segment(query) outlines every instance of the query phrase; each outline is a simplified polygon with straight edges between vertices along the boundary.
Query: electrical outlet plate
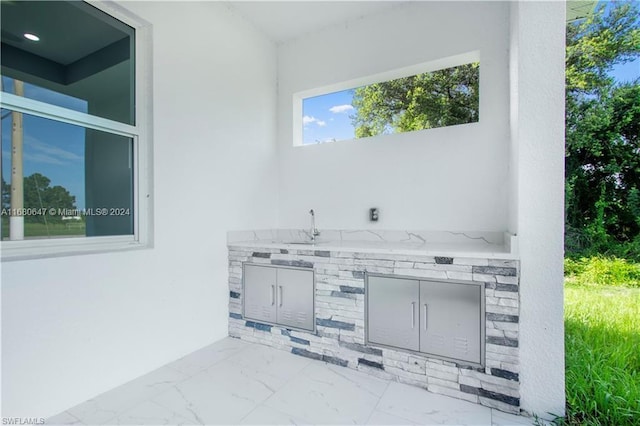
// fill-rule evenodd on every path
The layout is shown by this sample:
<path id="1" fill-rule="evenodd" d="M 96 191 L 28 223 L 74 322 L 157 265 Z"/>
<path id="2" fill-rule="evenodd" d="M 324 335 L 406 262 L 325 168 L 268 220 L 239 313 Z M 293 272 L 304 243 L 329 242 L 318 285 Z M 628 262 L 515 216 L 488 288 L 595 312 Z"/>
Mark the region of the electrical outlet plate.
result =
<path id="1" fill-rule="evenodd" d="M 379 216 L 379 212 L 377 208 L 370 208 L 369 211 L 369 217 L 370 221 L 378 221 Z"/>

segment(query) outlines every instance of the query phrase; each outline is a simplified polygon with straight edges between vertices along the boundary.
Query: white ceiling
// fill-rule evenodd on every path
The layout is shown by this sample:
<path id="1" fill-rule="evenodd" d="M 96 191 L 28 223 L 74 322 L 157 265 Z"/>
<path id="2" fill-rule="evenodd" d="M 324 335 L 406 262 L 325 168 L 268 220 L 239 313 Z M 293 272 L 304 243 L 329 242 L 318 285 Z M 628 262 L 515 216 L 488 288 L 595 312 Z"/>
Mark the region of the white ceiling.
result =
<path id="1" fill-rule="evenodd" d="M 315 1 L 311 0 L 283 1 L 240 1 L 225 2 L 233 9 L 243 16 L 275 43 L 281 43 L 333 26 L 341 24 L 367 16 L 382 13 L 394 7 L 420 0 L 354 1 Z M 567 21 L 583 18 L 593 12 L 598 0 L 568 0 L 566 4 L 567 14 Z"/>
<path id="2" fill-rule="evenodd" d="M 366 16 L 381 13 L 393 7 L 408 3 L 408 1 L 394 1 L 258 1 L 232 1 L 227 3 L 241 15 L 251 22 L 261 31 L 274 42 L 281 43 L 329 27 L 340 24 Z"/>

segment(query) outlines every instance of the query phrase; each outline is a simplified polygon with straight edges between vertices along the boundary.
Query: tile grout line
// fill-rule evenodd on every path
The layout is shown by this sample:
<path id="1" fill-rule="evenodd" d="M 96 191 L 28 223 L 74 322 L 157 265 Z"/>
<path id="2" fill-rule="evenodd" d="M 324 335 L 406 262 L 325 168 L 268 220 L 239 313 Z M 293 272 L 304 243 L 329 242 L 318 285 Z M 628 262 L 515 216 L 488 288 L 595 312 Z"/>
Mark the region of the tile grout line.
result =
<path id="1" fill-rule="evenodd" d="M 332 371 L 339 376 L 350 382 L 354 382 L 336 371 L 332 370 L 332 367 L 336 367 L 338 369 L 344 369 L 351 372 L 358 372 L 366 376 L 366 374 L 361 372 L 358 370 L 354 370 L 344 366 L 337 366 L 328 362 L 319 360 L 312 360 L 309 364 L 305 369 L 312 365 L 321 365 L 319 364 L 314 364 L 313 361 L 317 361 L 323 363 L 331 371 Z M 392 380 L 380 378 L 375 378 L 385 382 L 386 382 L 385 389 L 377 399 L 377 401 L 367 419 L 364 424 L 369 424 L 369 420 L 373 414 L 376 409 L 389 386 Z M 304 370 L 304 369 L 300 371 L 301 374 Z M 356 384 L 356 386 L 360 386 Z"/>
<path id="2" fill-rule="evenodd" d="M 152 400 L 146 400 L 135 406 L 130 408 L 131 409 L 126 410 L 119 414 L 116 418 L 120 417 L 128 411 L 137 407 L 145 403 L 149 403 L 166 410 L 173 414 L 173 416 L 179 418 L 177 419 L 185 421 L 179 424 L 186 424 L 184 422 L 192 422 L 190 421 L 192 420 L 186 418 L 173 410 L 156 402 Z M 118 421 L 117 425 L 121 424 Z M 107 424 L 109 423 L 104 423 Z"/>
<path id="3" fill-rule="evenodd" d="M 232 352 L 228 356 L 221 359 L 206 367 L 199 369 L 185 379 L 175 383 L 170 386 L 166 389 L 161 392 L 150 397 L 148 401 L 166 409 L 190 422 L 192 420 L 187 419 L 170 408 L 163 405 L 153 400 L 155 398 L 169 391 L 177 385 L 189 380 L 199 374 L 204 373 L 209 369 L 219 364 L 228 360 L 233 356 L 245 351 L 251 348 L 256 346 L 256 344 L 249 342 L 243 342 L 248 344 L 237 351 L 229 351 Z M 186 374 L 182 372 L 174 369 L 174 371 L 177 371 L 182 374 Z M 227 336 L 224 338 L 231 338 L 231 336 Z M 176 389 L 180 394 L 181 392 L 177 388 Z M 166 365 L 169 369 L 168 364 Z M 196 352 L 195 350 L 192 354 Z M 202 348 L 201 349 L 205 348 L 206 346 Z M 177 360 L 172 362 L 176 362 Z"/>
<path id="4" fill-rule="evenodd" d="M 374 409 L 374 413 L 377 410 L 382 413 L 402 419 L 412 425 L 416 425 L 417 423 L 403 416 L 393 413 L 391 413 L 382 409 L 378 410 L 378 406 L 380 405 L 380 402 L 387 392 L 392 383 L 396 383 L 401 384 L 401 383 L 394 380 L 389 380 L 389 381 L 388 385 L 380 399 L 380 400 Z M 428 392 L 425 388 L 424 390 Z M 373 416 L 373 411 L 372 414 Z"/>
<path id="5" fill-rule="evenodd" d="M 242 348 L 237 351 L 229 351 L 234 353 L 231 353 L 227 356 L 218 360 L 211 364 L 199 369 L 194 373 L 189 375 L 190 378 L 201 372 L 212 367 L 213 366 L 230 358 L 235 355 L 240 353 L 255 345 L 255 343 L 247 342 L 232 337 L 228 335 L 226 337 L 220 340 L 220 341 L 228 338 L 241 341 L 247 344 Z M 178 370 L 170 365 L 203 349 L 216 344 L 216 342 L 203 347 L 167 364 L 163 367 L 167 367 L 177 372 L 183 374 L 187 374 L 182 371 Z"/>
<path id="6" fill-rule="evenodd" d="M 384 390 L 373 408 L 366 421 L 365 424 L 370 424 L 370 420 L 371 418 L 378 408 L 382 399 L 386 393 L 390 385 L 391 381 L 387 381 L 387 383 Z"/>
<path id="7" fill-rule="evenodd" d="M 274 392 L 256 406 L 253 411 L 261 406 L 279 411 L 289 416 L 293 417 L 297 417 L 292 414 L 282 410 L 273 408 L 263 404 L 273 397 L 279 392 L 285 388 L 295 379 L 301 375 L 303 371 L 311 365 L 314 360 L 309 359 L 309 362 L 293 376 L 284 382 L 282 386 L 278 390 Z M 243 421 L 248 415 L 244 417 L 240 420 Z M 281 352 L 286 352 L 285 350 Z M 278 350 L 280 349 L 275 349 Z"/>
<path id="8" fill-rule="evenodd" d="M 266 402 L 282 390 L 292 381 L 296 378 L 304 375 L 304 371 L 309 368 L 315 365 L 324 365 L 328 367 L 334 366 L 332 364 L 321 360 L 309 359 L 309 361 L 305 367 L 303 368 L 292 377 L 283 384 L 283 386 L 259 404 L 257 406 L 263 406 L 267 408 L 273 409 L 289 416 L 294 417 L 298 417 L 286 411 L 279 409 L 274 408 L 263 404 Z M 383 391 L 372 411 L 367 419 L 368 420 L 379 403 L 386 390 L 389 385 L 390 381 L 388 379 L 384 379 L 378 378 L 379 380 L 386 381 L 385 391 Z M 338 368 L 344 368 L 348 371 L 354 371 L 354 370 L 341 366 L 335 366 Z M 310 424 L 313 424 L 313 422 L 302 419 Z M 275 350 L 279 350 L 281 349 L 270 347 Z M 334 372 L 340 376 L 345 377 L 340 374 L 335 372 Z M 248 415 L 241 420 L 241 421 L 245 419 Z M 252 410 L 254 412 L 257 407 Z M 350 379 L 344 378 L 348 381 Z M 369 424 L 366 421 L 365 424 Z M 270 346 L 264 345 L 268 347 Z"/>
<path id="9" fill-rule="evenodd" d="M 121 415 L 127 411 L 140 405 L 146 402 L 156 403 L 151 399 L 168 391 L 176 385 L 190 379 L 192 377 L 187 377 L 183 379 L 174 383 L 161 391 L 149 396 L 149 397 L 131 405 L 127 405 L 124 409 L 120 410 L 112 417 L 102 423 L 103 425 L 116 424 L 111 422 L 116 419 Z M 164 368 L 164 366 L 160 368 Z M 114 388 L 113 390 L 118 388 Z M 167 407 L 163 407 L 167 409 Z"/>
<path id="10" fill-rule="evenodd" d="M 302 368 L 294 375 L 285 381 L 279 389 L 275 391 L 270 395 L 259 403 L 246 415 L 239 420 L 238 424 L 239 424 L 258 408 L 262 406 L 271 409 L 275 410 L 292 417 L 297 417 L 292 414 L 285 411 L 264 405 L 264 403 L 270 399 L 283 389 L 291 382 L 300 375 L 303 373 L 301 372 L 310 366 L 314 360 L 309 359 L 306 365 Z M 251 343 L 252 345 L 264 347 L 290 354 L 290 352 L 269 346 L 255 343 Z M 292 354 L 290 355 L 302 358 Z"/>
<path id="11" fill-rule="evenodd" d="M 262 403 L 258 403 L 244 416 L 235 424 L 239 425 L 240 424 L 250 415 L 262 405 Z"/>
<path id="12" fill-rule="evenodd" d="M 178 413 L 177 413 L 173 410 L 160 404 L 160 403 L 150 400 L 149 402 L 169 411 L 175 416 L 188 422 L 192 421 L 191 420 Z"/>
<path id="13" fill-rule="evenodd" d="M 79 405 L 81 405 L 105 393 L 110 392 L 154 372 L 163 368 L 167 368 L 172 371 L 185 376 L 184 378 L 176 381 L 168 387 L 150 395 L 149 397 L 131 405 L 126 405 L 126 407 L 116 412 L 116 414 L 102 423 L 104 424 L 108 424 L 122 414 L 127 411 L 145 402 L 150 402 L 155 403 L 152 399 L 168 391 L 177 385 L 184 382 L 221 361 L 225 360 L 231 357 L 234 354 L 230 354 L 229 356 L 219 361 L 204 369 L 199 370 L 191 375 L 185 373 L 169 366 L 170 363 L 164 365 L 144 375 L 135 378 L 121 385 L 107 391 L 66 410 L 67 411 Z M 246 342 L 250 344 L 244 348 L 240 349 L 237 353 L 241 352 L 251 347 L 252 343 Z M 86 424 L 83 419 L 80 419 L 69 412 L 73 417 L 78 419 L 81 423 Z M 188 354 L 185 357 L 190 355 L 206 347 L 206 346 Z M 171 362 L 172 363 L 179 360 L 175 360 Z M 207 346 L 215 344 L 215 342 Z"/>
<path id="14" fill-rule="evenodd" d="M 47 419 L 46 417 L 44 424 L 54 424 L 59 425 L 57 424 L 72 425 L 78 424 L 82 425 L 86 424 L 80 419 L 76 416 L 71 413 L 67 410 L 64 410 L 64 411 L 48 417 Z M 70 423 L 49 423 L 49 419 L 56 417 L 63 414 L 65 414 L 71 417 L 76 420 L 76 422 Z"/>

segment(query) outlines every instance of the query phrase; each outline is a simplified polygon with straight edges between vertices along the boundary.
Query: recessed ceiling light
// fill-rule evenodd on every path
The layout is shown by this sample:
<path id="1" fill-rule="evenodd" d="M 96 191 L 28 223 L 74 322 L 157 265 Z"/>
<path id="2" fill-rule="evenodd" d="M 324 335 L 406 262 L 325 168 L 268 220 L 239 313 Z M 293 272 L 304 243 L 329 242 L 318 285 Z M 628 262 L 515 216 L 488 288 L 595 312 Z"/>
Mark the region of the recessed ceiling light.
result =
<path id="1" fill-rule="evenodd" d="M 30 33 L 24 33 L 23 36 L 27 39 L 32 41 L 36 41 L 36 42 L 40 40 L 40 39 L 37 35 Z"/>

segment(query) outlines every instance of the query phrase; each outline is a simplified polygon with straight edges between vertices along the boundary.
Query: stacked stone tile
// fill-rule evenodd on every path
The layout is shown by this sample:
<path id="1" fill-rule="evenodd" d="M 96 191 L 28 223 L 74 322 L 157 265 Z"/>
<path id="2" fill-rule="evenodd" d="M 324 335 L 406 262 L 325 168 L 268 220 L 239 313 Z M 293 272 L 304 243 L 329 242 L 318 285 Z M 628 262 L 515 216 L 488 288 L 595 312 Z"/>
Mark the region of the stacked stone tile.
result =
<path id="1" fill-rule="evenodd" d="M 229 245 L 229 335 L 248 341 L 264 344 L 299 355 L 354 369 L 428 389 L 433 392 L 458 398 L 514 413 L 519 412 L 519 278 L 519 263 L 514 260 L 430 256 L 298 249 L 260 248 Z M 365 276 L 366 272 L 422 278 L 463 280 L 483 282 L 485 287 L 486 334 L 485 339 L 485 367 L 480 367 L 438 359 L 425 354 L 365 344 Z M 257 322 L 242 317 L 242 262 L 280 266 L 291 266 L 314 269 L 315 273 L 316 333 L 305 332 Z"/>

